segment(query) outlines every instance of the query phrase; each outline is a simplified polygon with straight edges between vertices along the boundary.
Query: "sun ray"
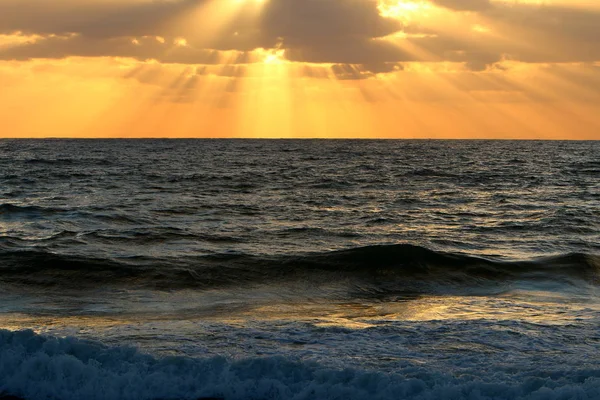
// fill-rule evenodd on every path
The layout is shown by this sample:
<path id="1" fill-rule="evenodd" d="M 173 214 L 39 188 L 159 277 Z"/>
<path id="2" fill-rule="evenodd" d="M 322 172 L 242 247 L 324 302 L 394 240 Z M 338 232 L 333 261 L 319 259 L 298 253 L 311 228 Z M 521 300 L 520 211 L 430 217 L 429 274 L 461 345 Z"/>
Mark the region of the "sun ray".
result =
<path id="1" fill-rule="evenodd" d="M 198 47 L 210 48 L 222 42 L 241 40 L 239 30 L 231 27 L 235 24 L 247 31 L 252 32 L 256 27 L 257 19 L 268 0 L 204 0 L 196 9 L 176 23 L 186 32 L 190 43 Z"/>

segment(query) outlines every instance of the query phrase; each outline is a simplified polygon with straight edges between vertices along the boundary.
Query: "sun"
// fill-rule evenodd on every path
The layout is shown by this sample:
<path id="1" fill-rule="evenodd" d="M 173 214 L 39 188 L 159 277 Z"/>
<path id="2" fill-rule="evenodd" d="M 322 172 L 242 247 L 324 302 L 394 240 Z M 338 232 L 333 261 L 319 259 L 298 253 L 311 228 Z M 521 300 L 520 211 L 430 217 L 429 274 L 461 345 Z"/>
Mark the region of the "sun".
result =
<path id="1" fill-rule="evenodd" d="M 281 64 L 285 62 L 285 50 L 279 49 L 274 50 L 266 51 L 264 56 L 263 63 L 268 64 Z"/>
<path id="2" fill-rule="evenodd" d="M 381 16 L 388 18 L 393 18 L 407 22 L 415 18 L 423 15 L 433 7 L 430 3 L 420 0 L 379 0 L 378 9 Z"/>

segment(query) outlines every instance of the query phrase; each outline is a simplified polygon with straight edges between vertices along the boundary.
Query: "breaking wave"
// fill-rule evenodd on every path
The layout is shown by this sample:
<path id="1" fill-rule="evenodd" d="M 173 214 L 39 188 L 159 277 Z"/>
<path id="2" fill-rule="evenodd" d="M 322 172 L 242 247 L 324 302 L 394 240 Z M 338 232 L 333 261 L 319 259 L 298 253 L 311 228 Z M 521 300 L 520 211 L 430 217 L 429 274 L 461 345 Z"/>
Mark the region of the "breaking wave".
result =
<path id="1" fill-rule="evenodd" d="M 80 340 L 72 337 L 61 338 L 39 335 L 30 330 L 13 332 L 0 329 L 0 393 L 25 399 L 137 399 L 192 399 L 205 398 L 234 400 L 283 399 L 440 399 L 538 399 L 597 398 L 600 393 L 600 369 L 574 369 L 570 368 L 547 370 L 484 371 L 478 376 L 436 371 L 433 367 L 405 365 L 392 373 L 354 369 L 333 369 L 314 362 L 300 361 L 282 357 L 258 357 L 232 361 L 222 357 L 202 358 L 175 356 L 158 358 L 142 353 L 131 347 L 109 347 L 96 342 Z"/>

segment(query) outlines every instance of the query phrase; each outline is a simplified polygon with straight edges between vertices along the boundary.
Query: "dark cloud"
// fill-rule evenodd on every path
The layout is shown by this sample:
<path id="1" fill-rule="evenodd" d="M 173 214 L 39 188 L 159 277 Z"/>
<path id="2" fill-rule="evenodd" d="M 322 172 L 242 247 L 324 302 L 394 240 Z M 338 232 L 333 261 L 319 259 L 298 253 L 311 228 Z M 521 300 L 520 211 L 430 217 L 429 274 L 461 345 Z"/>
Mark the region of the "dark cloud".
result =
<path id="1" fill-rule="evenodd" d="M 89 0 L 85 2 L 69 0 L 0 0 L 0 32 L 5 34 L 17 31 L 25 33 L 65 35 L 75 33 L 83 37 L 102 38 L 151 36 L 185 36 L 190 33 L 190 27 L 177 21 L 209 4 L 224 0 L 175 0 L 126 2 Z M 379 16 L 375 0 L 269 0 L 257 20 L 252 19 L 250 13 L 243 12 L 244 5 L 238 6 L 242 9 L 220 33 L 221 37 L 212 43 L 215 48 L 224 50 L 231 49 L 245 50 L 274 44 L 283 39 L 292 46 L 308 45 L 324 40 L 343 38 L 370 38 L 384 36 L 397 31 L 401 28 L 399 22 Z M 203 42 L 203 29 L 200 25 L 196 31 L 198 42 Z M 193 43 L 196 38 L 187 38 Z"/>
<path id="2" fill-rule="evenodd" d="M 170 22 L 186 14 L 199 5 L 203 0 L 156 1 L 106 0 L 89 0 L 85 1 L 73 0 L 0 0 L 0 33 L 8 33 L 16 31 L 39 34 L 56 34 L 60 35 L 75 33 L 90 37 L 111 38 L 123 36 L 134 36 L 159 35 L 166 32 Z"/>
<path id="3" fill-rule="evenodd" d="M 382 37 L 398 31 L 403 27 L 398 21 L 382 17 L 379 13 L 376 2 L 372 0 L 274 0 L 268 2 L 261 21 L 261 25 L 267 35 L 283 38 L 289 46 L 311 46 L 323 41 L 333 40 L 339 43 L 340 38 L 346 40 Z"/>
<path id="4" fill-rule="evenodd" d="M 388 73 L 394 71 L 399 71 L 403 69 L 403 65 L 396 63 L 383 63 L 379 64 L 361 64 L 357 65 L 349 64 L 335 64 L 331 66 L 331 70 L 335 77 L 340 80 L 359 80 L 371 77 L 379 73 Z"/>
<path id="5" fill-rule="evenodd" d="M 492 5 L 490 0 L 431 0 L 431 2 L 437 5 L 454 10 L 461 11 L 479 11 L 491 8 Z"/>
<path id="6" fill-rule="evenodd" d="M 388 72 L 387 67 L 413 61 L 442 61 L 463 62 L 473 70 L 483 70 L 502 59 L 543 63 L 566 62 L 586 62 L 600 60 L 600 12 L 574 7 L 494 2 L 487 0 L 429 0 L 453 13 L 467 11 L 483 17 L 493 35 L 473 31 L 468 23 L 457 32 L 446 32 L 443 25 L 424 28 L 381 16 L 375 0 L 267 0 L 258 16 L 242 8 L 257 6 L 251 2 L 240 5 L 241 9 L 214 37 L 208 38 L 203 25 L 211 16 L 201 15 L 196 27 L 189 17 L 212 3 L 225 0 L 53 0 L 0 0 L 0 34 L 21 33 L 41 35 L 44 39 L 0 50 L 0 59 L 59 58 L 74 56 L 96 57 L 103 56 L 131 57 L 140 60 L 154 59 L 166 63 L 197 64 L 224 64 L 222 51 L 229 51 L 226 62 L 237 65 L 251 62 L 248 52 L 256 48 L 283 48 L 289 61 L 335 64 L 334 73 L 347 80 Z M 383 38 L 398 32 L 417 33 L 402 39 L 411 46 L 399 46 Z M 173 43 L 177 37 L 186 37 L 188 46 L 178 46 Z M 425 60 L 409 48 L 417 48 L 432 58 Z M 154 37 L 165 37 L 163 44 Z"/>
<path id="7" fill-rule="evenodd" d="M 18 31 L 26 34 L 55 35 L 59 36 L 3 51 L 0 55 L 3 59 L 58 58 L 69 56 L 121 56 L 170 62 L 199 64 L 216 62 L 214 52 L 205 49 L 249 51 L 258 48 L 273 48 L 279 45 L 286 49 L 292 60 L 299 61 L 354 63 L 377 63 L 407 58 L 399 55 L 399 51 L 389 44 L 372 42 L 373 38 L 386 36 L 402 29 L 400 22 L 380 16 L 374 0 L 272 0 L 267 2 L 257 20 L 249 21 L 249 13 L 239 12 L 235 18 L 207 43 L 202 28 L 192 29 L 184 24 L 176 23 L 178 18 L 182 18 L 215 0 L 154 1 L 128 3 L 95 1 L 84 3 L 59 0 L 51 4 L 45 0 L 5 0 L 0 6 L 0 32 L 7 33 Z M 176 37 L 185 37 L 190 45 L 172 50 L 170 45 Z M 166 37 L 167 45 L 146 38 L 155 36 Z M 247 62 L 241 57 L 228 62 Z M 196 31 L 190 36 L 190 30 Z"/>

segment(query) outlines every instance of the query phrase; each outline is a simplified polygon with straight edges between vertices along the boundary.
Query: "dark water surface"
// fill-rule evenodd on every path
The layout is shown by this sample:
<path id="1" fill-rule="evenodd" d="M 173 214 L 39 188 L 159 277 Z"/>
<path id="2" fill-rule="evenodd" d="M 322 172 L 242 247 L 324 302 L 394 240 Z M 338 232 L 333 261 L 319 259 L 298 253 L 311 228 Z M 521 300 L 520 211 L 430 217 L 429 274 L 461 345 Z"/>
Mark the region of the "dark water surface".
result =
<path id="1" fill-rule="evenodd" d="M 9 330 L 0 331 L 0 391 L 36 398 L 190 398 L 213 395 L 234 399 L 391 398 L 600 399 L 600 142 L 473 141 L 219 140 L 0 140 L 0 326 Z"/>

